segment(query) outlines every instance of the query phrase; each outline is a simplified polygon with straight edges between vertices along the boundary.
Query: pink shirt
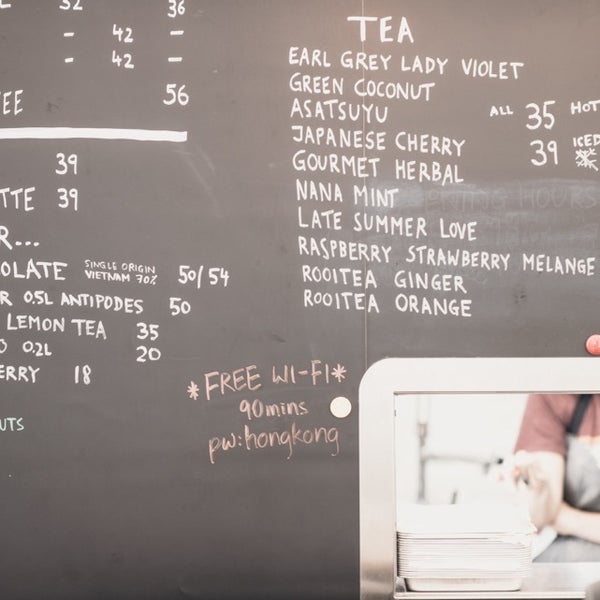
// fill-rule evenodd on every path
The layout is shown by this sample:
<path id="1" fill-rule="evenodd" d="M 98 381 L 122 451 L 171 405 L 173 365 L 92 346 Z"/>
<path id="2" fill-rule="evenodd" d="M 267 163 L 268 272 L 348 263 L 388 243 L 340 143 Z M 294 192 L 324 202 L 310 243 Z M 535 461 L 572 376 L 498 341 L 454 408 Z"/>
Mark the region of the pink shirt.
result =
<path id="1" fill-rule="evenodd" d="M 538 451 L 548 451 L 558 453 L 565 457 L 566 451 L 566 430 L 572 418 L 578 399 L 578 395 L 556 394 L 532 394 L 528 399 L 519 434 L 516 443 L 515 450 Z M 596 394 L 589 405 L 582 422 L 578 434 L 578 438 L 589 447 L 597 462 L 600 467 L 600 395 Z"/>

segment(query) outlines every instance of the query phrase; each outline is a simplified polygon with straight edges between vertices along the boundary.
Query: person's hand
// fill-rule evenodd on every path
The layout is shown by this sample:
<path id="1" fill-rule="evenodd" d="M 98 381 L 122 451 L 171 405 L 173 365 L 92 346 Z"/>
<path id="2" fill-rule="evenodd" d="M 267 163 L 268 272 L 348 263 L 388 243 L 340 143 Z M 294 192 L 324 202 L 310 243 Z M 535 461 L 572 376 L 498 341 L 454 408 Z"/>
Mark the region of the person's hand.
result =
<path id="1" fill-rule="evenodd" d="M 515 484 L 522 480 L 531 492 L 536 492 L 544 489 L 549 484 L 552 474 L 547 467 L 546 463 L 539 453 L 533 453 L 521 450 L 516 453 L 513 458 L 513 465 L 512 474 Z"/>
<path id="2" fill-rule="evenodd" d="M 528 497 L 529 513 L 532 521 L 539 530 L 555 521 L 562 501 L 562 492 L 564 477 L 564 459 L 560 454 L 543 451 L 533 452 L 519 451 L 512 457 L 512 474 L 515 484 L 523 482 Z"/>

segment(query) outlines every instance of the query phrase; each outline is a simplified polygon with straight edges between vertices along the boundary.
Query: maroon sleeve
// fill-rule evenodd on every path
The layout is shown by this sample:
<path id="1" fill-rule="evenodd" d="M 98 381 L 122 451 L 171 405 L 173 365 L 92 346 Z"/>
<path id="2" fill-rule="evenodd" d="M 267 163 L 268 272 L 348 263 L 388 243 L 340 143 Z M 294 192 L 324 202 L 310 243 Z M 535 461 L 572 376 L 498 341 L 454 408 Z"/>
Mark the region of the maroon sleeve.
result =
<path id="1" fill-rule="evenodd" d="M 539 451 L 548 451 L 558 453 L 565 457 L 566 451 L 566 429 L 576 404 L 576 396 L 552 394 L 532 394 L 528 398 L 519 433 L 515 447 L 515 451 L 524 450 L 532 452 Z"/>

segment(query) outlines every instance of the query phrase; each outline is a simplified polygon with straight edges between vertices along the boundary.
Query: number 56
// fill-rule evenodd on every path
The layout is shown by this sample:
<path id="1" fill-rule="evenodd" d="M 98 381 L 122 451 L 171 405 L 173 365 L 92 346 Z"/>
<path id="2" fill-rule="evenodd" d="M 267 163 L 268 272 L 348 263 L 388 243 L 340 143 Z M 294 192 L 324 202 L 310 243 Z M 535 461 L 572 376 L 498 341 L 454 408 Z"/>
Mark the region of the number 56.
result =
<path id="1" fill-rule="evenodd" d="M 189 94 L 185 90 L 186 85 L 179 85 L 174 83 L 166 84 L 166 98 L 162 100 L 165 105 L 170 106 L 174 105 L 176 103 L 182 106 L 186 106 L 190 100 Z"/>

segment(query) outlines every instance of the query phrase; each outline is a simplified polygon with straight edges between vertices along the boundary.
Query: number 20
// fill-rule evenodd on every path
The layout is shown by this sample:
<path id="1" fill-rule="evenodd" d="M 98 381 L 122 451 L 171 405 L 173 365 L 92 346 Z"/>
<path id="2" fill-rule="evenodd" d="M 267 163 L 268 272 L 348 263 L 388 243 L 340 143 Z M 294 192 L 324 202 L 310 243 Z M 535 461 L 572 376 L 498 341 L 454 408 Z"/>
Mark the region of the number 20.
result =
<path id="1" fill-rule="evenodd" d="M 161 353 L 159 349 L 154 347 L 139 346 L 135 349 L 140 353 L 136 358 L 136 362 L 145 362 L 150 361 L 154 362 L 160 360 L 161 356 Z"/>

